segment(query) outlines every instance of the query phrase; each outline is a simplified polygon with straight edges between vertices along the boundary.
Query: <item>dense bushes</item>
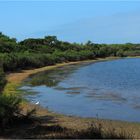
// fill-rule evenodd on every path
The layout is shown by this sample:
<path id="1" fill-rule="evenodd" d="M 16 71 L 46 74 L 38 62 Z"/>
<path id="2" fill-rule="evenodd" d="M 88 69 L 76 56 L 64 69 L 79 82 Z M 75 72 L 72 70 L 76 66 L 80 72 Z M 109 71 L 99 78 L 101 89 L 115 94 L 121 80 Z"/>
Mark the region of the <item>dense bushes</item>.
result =
<path id="1" fill-rule="evenodd" d="M 5 76 L 1 66 L 0 67 L 0 95 L 2 90 L 3 89 L 5 84 L 6 84 Z M 0 65 L 2 65 L 1 63 Z"/>
<path id="2" fill-rule="evenodd" d="M 72 51 L 64 51 L 66 52 L 55 51 L 54 53 L 50 54 L 51 53 L 46 54 L 44 53 L 40 54 L 32 53 L 10 53 L 0 54 L 0 58 L 2 59 L 3 63 L 4 72 L 5 71 L 15 71 L 21 69 L 26 69 L 31 68 L 40 67 L 48 65 L 52 65 L 58 63 L 70 61 L 76 61 L 80 60 L 91 59 L 95 57 L 94 53 L 86 50 L 87 51 L 78 51 L 80 52 Z"/>
<path id="3" fill-rule="evenodd" d="M 20 112 L 20 108 L 19 108 L 21 100 L 21 99 L 16 96 L 11 95 L 7 96 L 9 95 L 0 95 L 0 128 L 1 128 L 0 131 L 0 132 L 4 130 L 1 130 L 2 129 L 3 129 L 8 125 L 10 124 L 8 123 L 12 123 L 15 118 L 15 117 L 19 116 Z"/>
<path id="4" fill-rule="evenodd" d="M 20 99 L 18 97 L 10 95 L 10 96 L 3 95 L 2 92 L 3 89 L 6 83 L 5 76 L 3 72 L 2 67 L 0 67 L 0 132 L 3 131 L 4 127 L 10 122 L 12 122 L 13 118 L 14 117 L 18 114 L 16 113 L 19 113 L 19 107 Z M 1 63 L 0 63 L 1 65 L 3 64 Z"/>
<path id="5" fill-rule="evenodd" d="M 3 67 L 5 72 L 10 71 L 14 71 L 22 69 L 35 68 L 44 66 L 51 65 L 58 63 L 72 61 L 77 61 L 81 60 L 92 59 L 100 57 L 119 56 L 119 57 L 132 56 L 136 56 L 140 55 L 140 44 L 133 44 L 129 43 L 125 44 L 109 44 L 111 45 L 103 44 L 95 44 L 90 41 L 84 44 L 71 43 L 67 42 L 60 41 L 55 37 L 57 36 L 48 36 L 43 38 L 35 39 L 32 38 L 26 39 L 20 42 L 16 42 L 16 39 L 10 38 L 0 33 L 0 59 L 3 63 Z"/>
<path id="6" fill-rule="evenodd" d="M 17 46 L 16 39 L 14 38 L 10 39 L 8 36 L 4 35 L 0 32 L 0 52 L 5 53 L 6 52 L 10 53 L 8 52 L 14 51 L 15 51 L 15 50 Z"/>
<path id="7" fill-rule="evenodd" d="M 8 54 L 0 55 L 1 58 L 2 56 L 3 61 L 3 65 L 4 71 L 15 71 L 21 69 L 26 69 L 30 68 L 41 67 L 47 65 L 54 64 L 54 60 L 52 60 L 51 56 L 48 54 L 40 54 L 36 55 L 35 53 L 12 53 Z"/>

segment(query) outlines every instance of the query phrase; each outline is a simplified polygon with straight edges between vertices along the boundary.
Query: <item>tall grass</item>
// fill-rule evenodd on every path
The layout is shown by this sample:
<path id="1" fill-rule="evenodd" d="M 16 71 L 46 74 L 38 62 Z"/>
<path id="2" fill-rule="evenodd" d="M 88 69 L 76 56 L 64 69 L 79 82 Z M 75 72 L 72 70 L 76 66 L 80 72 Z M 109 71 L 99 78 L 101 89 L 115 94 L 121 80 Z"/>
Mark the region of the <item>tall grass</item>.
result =
<path id="1" fill-rule="evenodd" d="M 40 125 L 37 126 L 32 129 L 28 130 L 28 132 L 24 133 L 27 139 L 28 138 L 36 138 L 40 139 L 44 138 L 55 139 L 132 139 L 134 138 L 134 134 L 132 132 L 128 132 L 122 129 L 119 132 L 117 131 L 113 128 L 106 130 L 103 128 L 106 127 L 101 124 L 94 124 L 93 122 L 93 124 L 88 127 L 88 128 L 81 130 L 70 129 L 63 127 L 62 127 L 59 125 L 48 126 Z M 22 137 L 24 137 L 23 135 Z"/>

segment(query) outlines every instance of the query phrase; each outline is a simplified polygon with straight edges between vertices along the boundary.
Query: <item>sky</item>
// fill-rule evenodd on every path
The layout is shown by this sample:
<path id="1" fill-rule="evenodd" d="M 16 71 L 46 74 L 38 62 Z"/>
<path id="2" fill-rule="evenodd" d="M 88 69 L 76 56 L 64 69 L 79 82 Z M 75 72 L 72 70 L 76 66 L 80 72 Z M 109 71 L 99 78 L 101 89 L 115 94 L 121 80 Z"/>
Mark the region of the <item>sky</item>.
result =
<path id="1" fill-rule="evenodd" d="M 90 40 L 96 43 L 129 43 L 127 42 L 136 43 L 140 43 L 140 1 L 128 0 L 121 1 L 117 0 L 112 1 L 100 0 L 97 1 L 93 0 L 87 1 L 89 0 L 76 0 L 78 1 L 70 0 L 72 1 L 64 0 L 41 1 L 25 0 L 24 1 L 18 0 L 14 1 L 10 0 L 9 1 L 5 0 L 0 0 L 0 31 L 9 36 L 14 37 L 18 39 L 18 41 L 28 38 L 32 38 L 43 37 L 49 35 L 55 35 L 59 39 L 65 41 L 73 42 L 77 42 L 81 43 Z"/>

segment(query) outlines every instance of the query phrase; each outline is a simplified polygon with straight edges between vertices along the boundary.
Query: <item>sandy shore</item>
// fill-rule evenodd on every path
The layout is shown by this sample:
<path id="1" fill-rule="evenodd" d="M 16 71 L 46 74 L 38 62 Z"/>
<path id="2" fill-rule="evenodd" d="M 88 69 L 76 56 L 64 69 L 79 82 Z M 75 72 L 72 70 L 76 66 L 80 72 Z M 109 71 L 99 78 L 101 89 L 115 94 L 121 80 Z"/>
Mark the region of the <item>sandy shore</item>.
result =
<path id="1" fill-rule="evenodd" d="M 134 132 L 137 139 L 139 137 L 140 139 L 140 123 L 135 123 L 120 121 L 102 120 L 101 119 L 89 118 L 83 118 L 70 116 L 66 116 L 61 114 L 59 114 L 52 112 L 47 111 L 47 109 L 43 109 L 42 107 L 36 106 L 29 103 L 27 103 L 23 105 L 23 110 L 27 110 L 31 109 L 35 107 L 37 109 L 36 116 L 42 120 L 42 125 L 49 125 L 58 124 L 63 127 L 75 129 L 79 129 L 78 130 L 87 128 L 91 123 L 100 123 L 107 129 L 114 128 L 118 131 L 122 130 L 123 129 L 126 131 L 130 132 Z M 43 71 L 50 70 L 55 68 L 72 64 L 79 64 L 85 62 L 94 62 L 108 60 L 110 60 L 117 59 L 112 57 L 112 58 L 99 59 L 95 60 L 83 61 L 73 62 L 57 64 L 52 66 L 48 66 L 31 70 L 24 70 L 20 72 L 13 73 L 7 74 L 7 76 L 6 77 L 8 82 L 4 90 L 4 93 L 7 94 L 11 93 L 15 93 L 17 92 L 16 90 L 18 86 L 22 83 L 22 81 L 26 79 L 29 75 L 37 73 Z M 51 121 L 47 122 L 49 117 Z"/>

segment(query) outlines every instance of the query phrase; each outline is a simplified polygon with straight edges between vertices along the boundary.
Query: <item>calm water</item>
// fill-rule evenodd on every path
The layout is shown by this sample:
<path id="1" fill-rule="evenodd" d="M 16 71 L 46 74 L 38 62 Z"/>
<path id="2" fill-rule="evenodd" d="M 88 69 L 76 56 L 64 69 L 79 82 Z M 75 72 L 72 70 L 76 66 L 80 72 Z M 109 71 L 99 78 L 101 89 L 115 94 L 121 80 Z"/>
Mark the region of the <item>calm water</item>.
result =
<path id="1" fill-rule="evenodd" d="M 121 59 L 117 60 L 100 62 L 96 63 L 87 63 L 80 65 L 72 65 L 58 68 L 52 71 L 46 72 L 42 72 L 32 76 L 26 80 L 24 85 L 21 89 L 30 91 L 30 93 L 23 96 L 31 102 L 35 102 L 39 101 L 41 106 L 45 107 L 52 111 L 64 114 L 85 117 L 95 117 L 107 119 L 119 120 L 132 121 L 136 121 L 140 122 L 140 58 L 134 58 L 130 59 Z"/>

